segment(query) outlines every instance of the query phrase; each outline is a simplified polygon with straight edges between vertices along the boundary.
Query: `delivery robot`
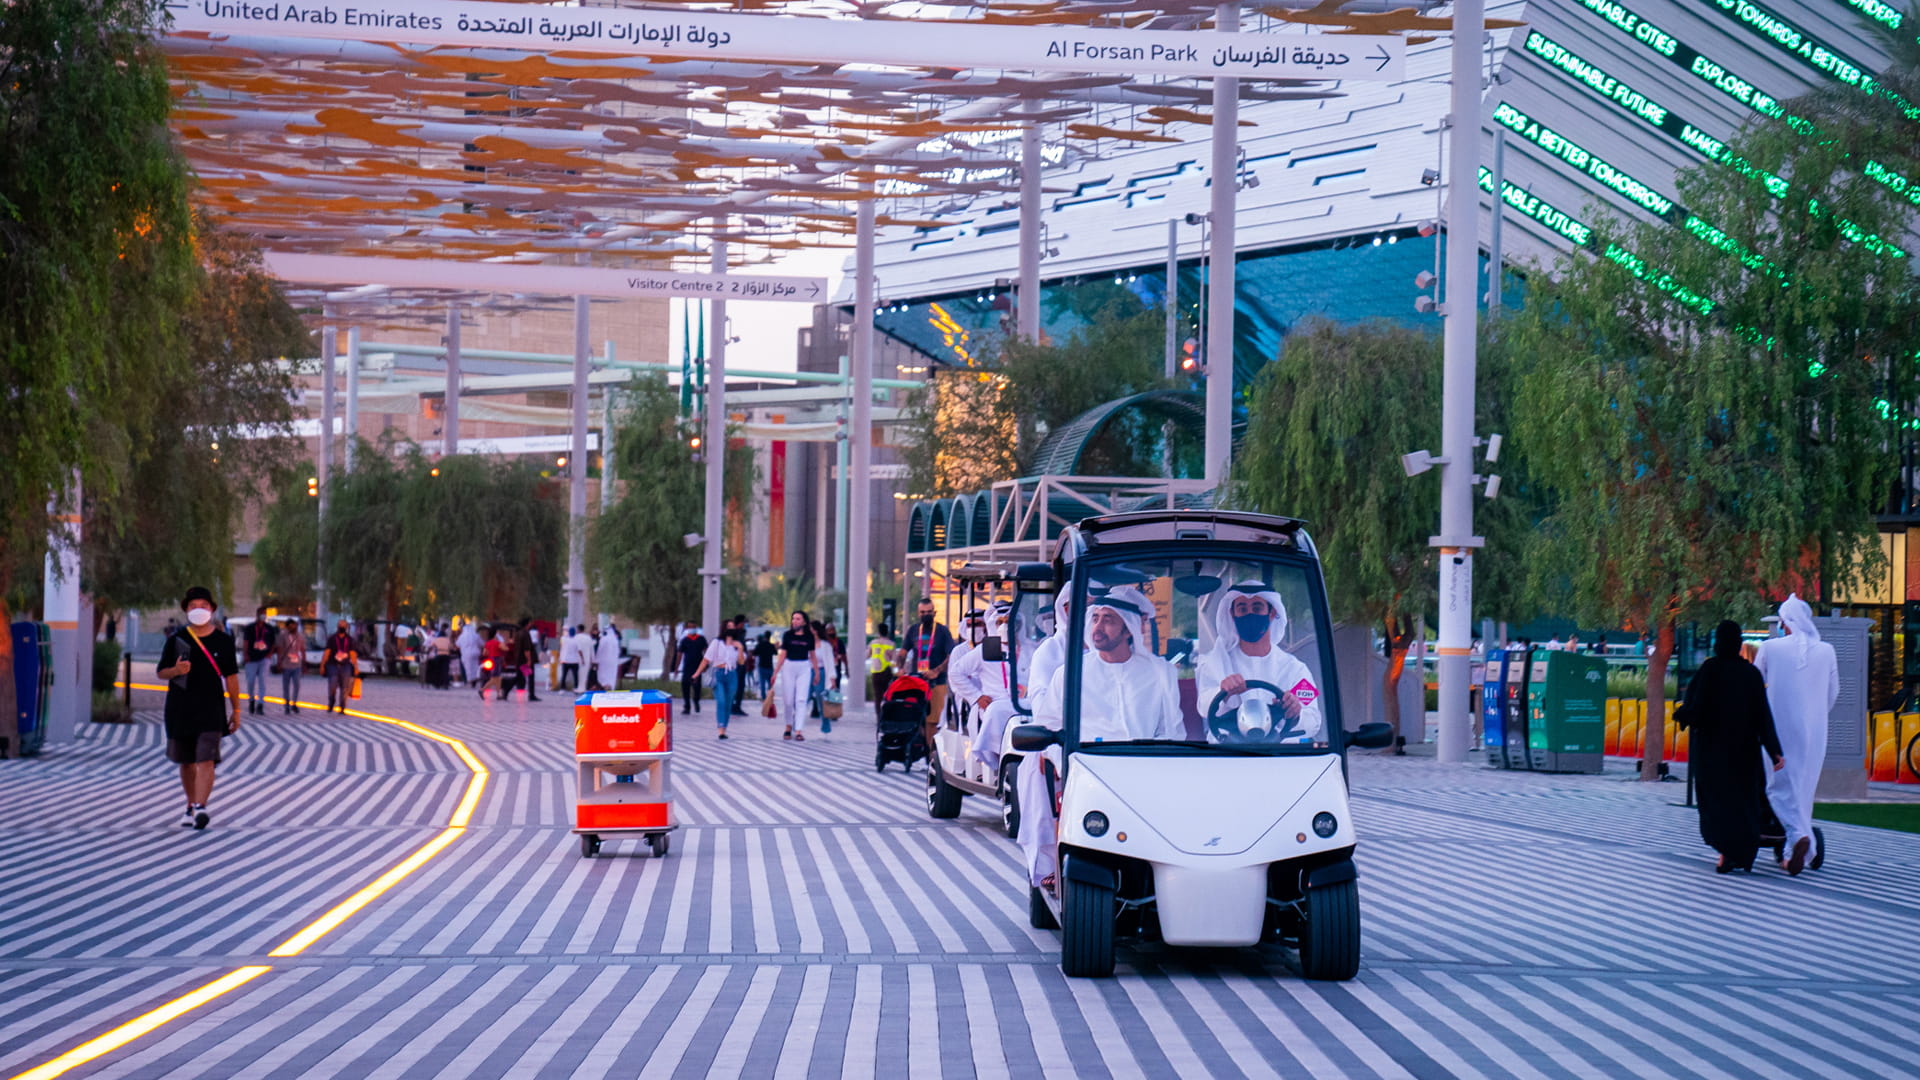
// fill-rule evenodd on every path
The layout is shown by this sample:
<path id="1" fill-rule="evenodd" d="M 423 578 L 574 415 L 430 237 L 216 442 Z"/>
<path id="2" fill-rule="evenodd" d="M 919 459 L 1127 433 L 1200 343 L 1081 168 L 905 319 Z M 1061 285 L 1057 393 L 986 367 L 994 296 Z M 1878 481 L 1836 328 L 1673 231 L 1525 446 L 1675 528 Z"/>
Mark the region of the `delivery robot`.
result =
<path id="1" fill-rule="evenodd" d="M 1012 728 L 1010 743 L 1035 769 L 1021 784 L 1041 805 L 1023 805 L 1022 845 L 1032 879 L 1028 905 L 1033 926 L 1061 931 L 1061 966 L 1068 976 L 1106 977 L 1114 970 L 1116 940 L 1156 941 L 1173 946 L 1292 946 L 1307 979 L 1346 980 L 1358 972 L 1361 936 L 1355 830 L 1346 788 L 1345 750 L 1391 746 L 1392 728 L 1376 722 L 1349 733 L 1342 728 L 1323 575 L 1312 541 L 1298 520 L 1235 512 L 1164 510 L 1089 518 L 1062 532 L 1051 569 L 1055 588 L 1067 593 L 1065 664 L 1044 691 L 1020 701 L 1023 722 Z"/>

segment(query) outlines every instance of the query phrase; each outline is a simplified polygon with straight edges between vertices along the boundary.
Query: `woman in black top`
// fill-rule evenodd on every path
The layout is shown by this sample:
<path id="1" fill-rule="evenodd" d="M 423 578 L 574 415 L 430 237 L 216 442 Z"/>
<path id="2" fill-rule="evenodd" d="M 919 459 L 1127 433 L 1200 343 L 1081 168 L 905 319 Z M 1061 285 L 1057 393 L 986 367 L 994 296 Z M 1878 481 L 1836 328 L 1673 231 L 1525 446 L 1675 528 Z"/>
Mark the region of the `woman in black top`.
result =
<path id="1" fill-rule="evenodd" d="M 182 604 L 189 624 L 166 639 L 156 674 L 170 681 L 164 707 L 167 758 L 178 765 L 187 803 L 181 826 L 203 830 L 211 820 L 207 805 L 214 782 L 214 769 L 220 758 L 219 747 L 222 736 L 238 731 L 241 722 L 239 674 L 234 638 L 213 622 L 215 606 L 210 590 L 196 586 L 187 592 Z"/>
<path id="2" fill-rule="evenodd" d="M 1725 620 L 1715 629 L 1714 656 L 1704 662 L 1688 684 L 1682 705 L 1675 711 L 1675 722 L 1690 731 L 1689 768 L 1694 780 L 1702 839 L 1720 853 L 1717 873 L 1751 870 L 1767 813 L 1765 764 L 1770 759 L 1775 770 L 1782 768 L 1782 752 L 1768 702 L 1765 680 L 1756 667 L 1742 656 L 1740 626 Z"/>
<path id="3" fill-rule="evenodd" d="M 795 611 L 792 615 L 789 629 L 782 635 L 775 663 L 775 697 L 777 714 L 785 721 L 786 730 L 782 737 L 804 742 L 804 725 L 809 713 L 814 672 L 822 663 L 822 647 L 812 629 L 806 611 Z"/>

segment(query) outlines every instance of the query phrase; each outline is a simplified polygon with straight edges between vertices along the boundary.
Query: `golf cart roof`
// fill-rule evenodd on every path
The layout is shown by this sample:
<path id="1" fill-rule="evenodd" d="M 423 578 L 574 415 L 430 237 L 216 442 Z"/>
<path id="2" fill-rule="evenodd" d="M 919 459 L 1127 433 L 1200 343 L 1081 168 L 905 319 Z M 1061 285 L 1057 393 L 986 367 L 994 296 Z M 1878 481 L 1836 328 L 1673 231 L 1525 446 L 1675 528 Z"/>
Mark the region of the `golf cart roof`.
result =
<path id="1" fill-rule="evenodd" d="M 1274 544 L 1311 550 L 1301 530 L 1305 522 L 1299 519 L 1245 512 L 1231 511 L 1173 509 L 1142 511 L 1085 518 L 1077 526 L 1087 550 L 1092 550 L 1104 544 L 1192 540 Z"/>
<path id="2" fill-rule="evenodd" d="M 1010 561 L 973 561 L 951 569 L 947 574 L 948 578 L 977 584 L 1007 582 L 1022 580 L 1052 580 L 1051 565 L 1044 563 L 1025 563 Z"/>

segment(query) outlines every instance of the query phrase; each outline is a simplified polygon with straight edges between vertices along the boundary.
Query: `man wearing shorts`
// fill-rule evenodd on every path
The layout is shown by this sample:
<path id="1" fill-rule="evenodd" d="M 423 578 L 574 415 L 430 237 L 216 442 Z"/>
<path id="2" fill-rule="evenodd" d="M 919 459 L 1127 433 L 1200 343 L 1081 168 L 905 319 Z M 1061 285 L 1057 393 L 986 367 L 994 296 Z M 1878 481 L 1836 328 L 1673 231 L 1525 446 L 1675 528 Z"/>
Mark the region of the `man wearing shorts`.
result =
<path id="1" fill-rule="evenodd" d="M 187 805 L 179 825 L 198 830 L 210 824 L 209 802 L 222 736 L 238 731 L 241 722 L 239 672 L 233 637 L 213 623 L 215 603 L 209 589 L 194 586 L 181 602 L 189 624 L 166 640 L 156 674 L 169 680 L 164 711 L 167 759 L 178 765 Z"/>

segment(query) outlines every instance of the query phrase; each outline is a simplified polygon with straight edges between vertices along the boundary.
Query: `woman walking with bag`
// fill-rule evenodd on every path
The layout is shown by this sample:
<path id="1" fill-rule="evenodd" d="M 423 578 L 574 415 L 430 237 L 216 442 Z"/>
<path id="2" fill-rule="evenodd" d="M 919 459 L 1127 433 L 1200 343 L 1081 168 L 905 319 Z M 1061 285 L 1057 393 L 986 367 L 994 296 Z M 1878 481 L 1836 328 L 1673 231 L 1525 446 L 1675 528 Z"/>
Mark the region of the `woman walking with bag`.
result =
<path id="1" fill-rule="evenodd" d="M 1769 705 L 1768 688 L 1759 670 L 1742 656 L 1739 624 L 1728 620 L 1716 627 L 1713 656 L 1705 661 L 1689 683 L 1681 706 L 1675 712 L 1675 723 L 1690 731 L 1689 765 L 1699 806 L 1699 822 L 1702 839 L 1721 854 L 1715 872 L 1751 871 L 1765 817 L 1767 773 L 1759 750 L 1764 749 L 1776 772 L 1783 767 L 1782 751 Z"/>
<path id="2" fill-rule="evenodd" d="M 744 654 L 733 636 L 739 632 L 730 628 L 723 631 L 710 643 L 704 656 L 694 673 L 696 679 L 711 672 L 719 739 L 726 739 L 736 685 L 735 678 Z"/>
<path id="3" fill-rule="evenodd" d="M 299 710 L 298 703 L 305 656 L 305 642 L 297 620 L 289 618 L 284 620 L 274 645 L 273 664 L 276 673 L 280 675 L 282 688 L 283 710 L 286 714 L 296 714 Z"/>
<path id="4" fill-rule="evenodd" d="M 327 682 L 327 710 L 345 712 L 353 680 L 357 674 L 358 648 L 351 634 L 346 619 L 338 621 L 336 633 L 330 638 L 323 662 L 323 666 Z"/>
<path id="5" fill-rule="evenodd" d="M 775 661 L 774 698 L 778 715 L 784 720 L 786 728 L 783 738 L 804 742 L 804 727 L 810 710 L 814 673 L 823 663 L 824 647 L 813 631 L 806 612 L 797 610 L 792 613 L 789 629 L 783 635 Z"/>

